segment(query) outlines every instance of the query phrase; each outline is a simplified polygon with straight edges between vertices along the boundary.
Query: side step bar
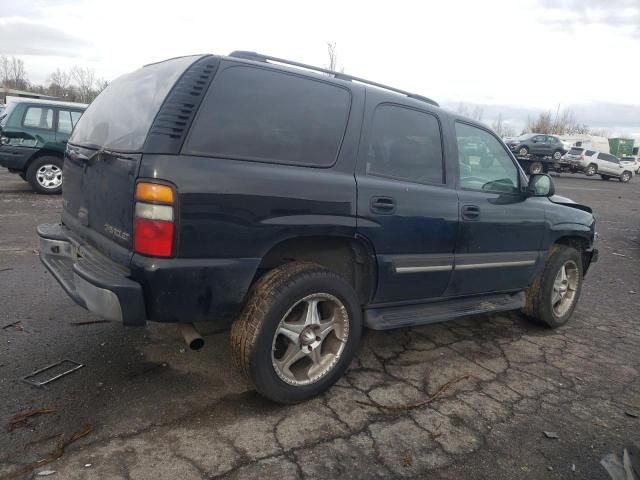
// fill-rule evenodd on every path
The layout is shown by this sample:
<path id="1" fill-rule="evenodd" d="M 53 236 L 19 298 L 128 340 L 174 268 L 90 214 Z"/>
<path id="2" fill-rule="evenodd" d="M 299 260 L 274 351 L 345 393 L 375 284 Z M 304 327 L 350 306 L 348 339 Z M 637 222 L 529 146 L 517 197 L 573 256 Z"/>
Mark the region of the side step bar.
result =
<path id="1" fill-rule="evenodd" d="M 426 304 L 379 308 L 373 308 L 365 310 L 365 325 L 369 328 L 375 330 L 384 330 L 401 327 L 422 325 L 446 321 L 470 315 L 516 310 L 525 307 L 525 295 L 523 291 L 515 294 L 507 294 L 487 295 L 469 298 L 442 301 Z"/>

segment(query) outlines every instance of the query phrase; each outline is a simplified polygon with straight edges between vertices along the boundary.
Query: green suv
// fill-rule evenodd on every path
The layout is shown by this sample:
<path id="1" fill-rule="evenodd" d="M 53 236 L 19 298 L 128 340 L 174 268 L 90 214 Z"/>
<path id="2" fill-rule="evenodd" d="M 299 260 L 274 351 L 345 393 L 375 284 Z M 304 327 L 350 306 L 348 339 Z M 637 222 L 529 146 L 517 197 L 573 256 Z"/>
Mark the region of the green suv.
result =
<path id="1" fill-rule="evenodd" d="M 0 167 L 6 167 L 10 172 L 19 174 L 24 180 L 28 181 L 37 193 L 46 194 L 60 194 L 62 187 L 62 171 L 64 151 L 71 132 L 88 105 L 68 102 L 48 101 L 23 98 L 14 98 L 7 106 L 5 111 L 0 115 Z"/>

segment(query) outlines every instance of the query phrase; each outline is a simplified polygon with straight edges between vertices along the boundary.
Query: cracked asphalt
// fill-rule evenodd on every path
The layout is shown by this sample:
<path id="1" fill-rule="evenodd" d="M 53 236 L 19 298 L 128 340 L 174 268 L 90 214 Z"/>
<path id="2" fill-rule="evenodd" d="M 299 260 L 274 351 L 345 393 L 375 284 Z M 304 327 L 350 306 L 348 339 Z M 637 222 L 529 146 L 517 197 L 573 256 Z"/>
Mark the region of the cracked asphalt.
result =
<path id="1" fill-rule="evenodd" d="M 143 329 L 125 329 L 116 322 L 76 326 L 71 323 L 98 319 L 71 302 L 41 264 L 36 254 L 35 225 L 59 220 L 61 198 L 34 195 L 21 178 L 0 171 L 0 422 L 0 478 L 32 478 L 33 473 L 15 474 L 55 450 L 57 445 L 90 423 L 92 432 L 68 446 L 59 459 L 34 471 L 55 470 L 54 479 L 208 479 L 329 478 L 532 479 L 608 479 L 598 462 L 606 453 L 619 452 L 628 441 L 640 442 L 640 419 L 629 415 L 640 412 L 640 225 L 640 178 L 628 184 L 570 175 L 555 178 L 558 193 L 593 206 L 599 219 L 600 260 L 589 273 L 577 308 L 569 324 L 555 332 L 528 322 L 517 313 L 465 318 L 454 322 L 387 332 L 366 332 L 358 354 L 345 377 L 324 396 L 297 406 L 278 406 L 252 393 L 231 364 L 227 333 L 206 330 L 204 351 L 188 352 L 174 326 L 153 324 Z M 65 358 L 84 363 L 85 367 L 39 390 L 21 381 L 21 376 Z M 9 432 L 4 426 L 17 413 L 34 408 L 52 408 L 56 412 L 32 418 L 22 427 Z M 468 374 L 431 403 L 413 408 L 383 408 L 421 403 L 445 383 Z M 559 439 L 546 438 L 544 432 L 555 432 Z"/>

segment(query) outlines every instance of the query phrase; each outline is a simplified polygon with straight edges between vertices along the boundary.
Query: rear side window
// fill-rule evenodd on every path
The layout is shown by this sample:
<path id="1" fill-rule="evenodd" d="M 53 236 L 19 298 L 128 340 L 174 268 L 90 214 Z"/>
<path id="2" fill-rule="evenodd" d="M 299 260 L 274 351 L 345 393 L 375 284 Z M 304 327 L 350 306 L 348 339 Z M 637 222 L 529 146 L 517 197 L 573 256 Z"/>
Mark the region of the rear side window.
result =
<path id="1" fill-rule="evenodd" d="M 443 156 L 442 152 L 440 128 L 437 118 L 433 115 L 393 105 L 380 105 L 375 109 L 367 153 L 366 174 L 375 175 L 428 184 L 444 184 L 443 169 Z"/>
<path id="2" fill-rule="evenodd" d="M 38 128 L 43 129 L 53 129 L 53 109 L 44 107 L 28 107 L 25 113 L 23 124 L 24 127 Z"/>
<path id="3" fill-rule="evenodd" d="M 141 151 L 152 123 L 170 89 L 181 75 L 200 56 L 190 56 L 177 58 L 144 67 L 129 74 L 124 75 L 114 80 L 91 104 L 83 114 L 68 143 L 94 148 L 103 148 L 129 152 Z"/>
<path id="4" fill-rule="evenodd" d="M 279 163 L 328 167 L 335 163 L 346 127 L 351 102 L 350 93 L 346 89 L 320 81 L 271 70 L 245 66 L 232 66 L 218 73 L 204 99 L 183 150 L 187 154 Z"/>
<path id="5" fill-rule="evenodd" d="M 77 123 L 81 116 L 81 112 L 65 110 L 59 110 L 58 115 L 58 123 L 57 130 L 59 133 L 63 133 L 70 134 Z"/>

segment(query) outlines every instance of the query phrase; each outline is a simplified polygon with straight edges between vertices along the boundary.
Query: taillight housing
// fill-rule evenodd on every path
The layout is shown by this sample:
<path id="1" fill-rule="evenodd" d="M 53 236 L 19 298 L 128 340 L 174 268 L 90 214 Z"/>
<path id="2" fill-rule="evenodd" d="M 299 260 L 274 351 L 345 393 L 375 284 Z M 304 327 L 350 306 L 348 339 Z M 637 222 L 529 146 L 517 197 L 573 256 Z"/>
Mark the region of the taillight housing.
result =
<path id="1" fill-rule="evenodd" d="M 173 188 L 167 185 L 148 182 L 140 182 L 136 185 L 133 233 L 133 245 L 135 253 L 155 257 L 169 257 L 173 254 L 175 227 L 176 196 Z"/>

